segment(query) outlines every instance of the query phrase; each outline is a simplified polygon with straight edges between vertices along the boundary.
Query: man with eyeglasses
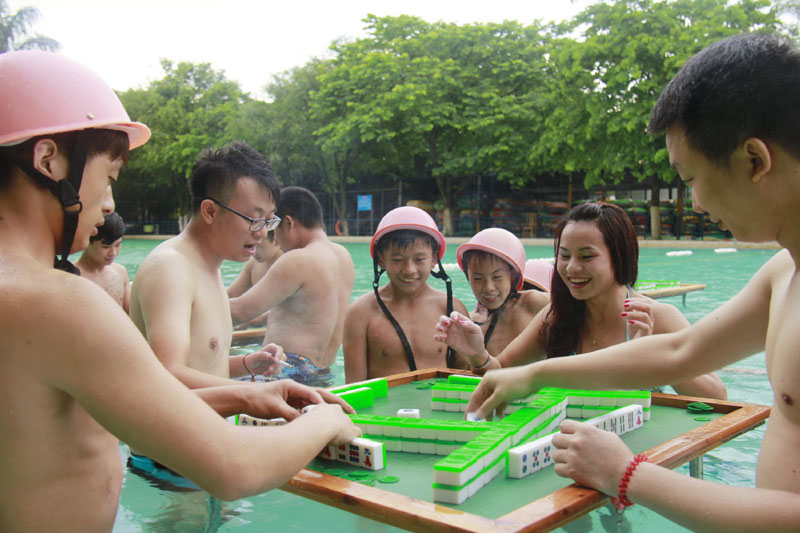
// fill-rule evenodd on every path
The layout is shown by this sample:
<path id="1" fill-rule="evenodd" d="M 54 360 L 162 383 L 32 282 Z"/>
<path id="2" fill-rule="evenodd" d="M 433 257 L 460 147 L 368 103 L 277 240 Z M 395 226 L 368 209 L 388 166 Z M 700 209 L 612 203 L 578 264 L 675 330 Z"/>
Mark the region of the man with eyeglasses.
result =
<path id="1" fill-rule="evenodd" d="M 281 367 L 277 361 L 285 359 L 281 346 L 269 344 L 258 351 L 241 356 L 229 357 L 232 334 L 232 324 L 227 293 L 220 274 L 222 260 L 245 262 L 254 255 L 258 244 L 281 220 L 273 214 L 281 192 L 273 172 L 265 157 L 244 143 L 235 143 L 218 150 L 207 150 L 194 165 L 189 180 L 193 215 L 181 234 L 160 244 L 144 259 L 134 277 L 131 299 L 131 318 L 147 339 L 153 350 L 168 370 L 191 389 L 232 384 L 231 377 L 277 374 Z M 211 405 L 225 415 L 225 405 Z"/>
<path id="2" fill-rule="evenodd" d="M 321 205 L 312 192 L 302 187 L 291 186 L 281 189 L 278 212 L 282 220 L 275 230 L 275 238 L 284 253 L 252 288 L 240 296 L 230 299 L 231 312 L 234 322 L 249 321 L 265 312 L 269 313 L 264 342 L 282 345 L 292 366 L 283 368 L 278 378 L 290 378 L 308 386 L 327 387 L 333 384 L 333 376 L 329 368 L 335 360 L 342 341 L 344 318 L 354 282 L 354 266 L 349 253 L 344 247 L 329 240 L 323 227 Z"/>

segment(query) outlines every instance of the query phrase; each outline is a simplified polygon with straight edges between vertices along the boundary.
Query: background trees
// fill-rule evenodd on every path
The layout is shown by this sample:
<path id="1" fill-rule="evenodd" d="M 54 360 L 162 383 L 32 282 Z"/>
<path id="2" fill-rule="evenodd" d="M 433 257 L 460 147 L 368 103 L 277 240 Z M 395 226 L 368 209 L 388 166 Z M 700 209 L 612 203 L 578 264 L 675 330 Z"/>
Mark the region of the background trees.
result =
<path id="1" fill-rule="evenodd" d="M 16 50 L 25 50 L 36 49 L 56 51 L 60 48 L 60 44 L 53 39 L 37 34 L 31 34 L 31 28 L 39 18 L 39 11 L 33 7 L 23 7 L 13 13 L 9 10 L 6 0 L 0 0 L 0 53 Z"/>
<path id="2" fill-rule="evenodd" d="M 188 202 L 186 178 L 201 149 L 242 139 L 268 155 L 282 184 L 298 184 L 331 196 L 332 217 L 345 221 L 355 215 L 354 190 L 402 188 L 404 198 L 436 200 L 446 234 L 453 234 L 453 211 L 479 180 L 513 189 L 565 176 L 589 188 L 637 179 L 655 188 L 673 179 L 662 140 L 645 134 L 649 113 L 660 91 L 685 60 L 711 42 L 732 34 L 753 30 L 796 34 L 800 0 L 624 0 L 598 2 L 562 25 L 513 22 L 462 25 L 427 21 L 411 16 L 365 18 L 366 37 L 332 43 L 333 59 L 315 59 L 273 78 L 267 86 L 269 101 L 258 101 L 243 93 L 237 83 L 204 64 L 162 62 L 164 77 L 145 87 L 120 94 L 131 116 L 153 128 L 152 141 L 132 154 L 126 179 L 120 182 L 118 209 L 126 218 L 157 219 L 186 217 Z"/>

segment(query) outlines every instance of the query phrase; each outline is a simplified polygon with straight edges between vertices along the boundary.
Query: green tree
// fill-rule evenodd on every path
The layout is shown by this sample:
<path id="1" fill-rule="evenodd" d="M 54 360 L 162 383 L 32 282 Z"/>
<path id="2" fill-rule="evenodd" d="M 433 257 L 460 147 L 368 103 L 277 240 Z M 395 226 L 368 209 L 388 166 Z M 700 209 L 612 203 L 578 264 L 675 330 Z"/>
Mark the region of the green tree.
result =
<path id="1" fill-rule="evenodd" d="M 378 18 L 370 15 L 365 21 L 371 37 L 333 46 L 337 54 L 331 73 L 322 77 L 322 86 L 314 99 L 314 113 L 326 123 L 318 132 L 325 146 L 352 147 L 378 145 L 385 159 L 381 166 L 397 168 L 397 172 L 412 172 L 411 179 L 434 180 L 444 209 L 444 230 L 448 235 L 453 233 L 452 215 L 454 198 L 460 186 L 476 175 L 490 173 L 505 179 L 517 176 L 529 168 L 523 149 L 530 141 L 531 121 L 536 112 L 536 98 L 531 90 L 541 72 L 540 64 L 544 53 L 535 28 L 526 28 L 515 22 L 462 26 L 444 23 L 431 24 L 415 17 L 406 16 Z"/>
<path id="2" fill-rule="evenodd" d="M 136 205 L 126 206 L 122 201 L 119 205 L 136 213 L 122 213 L 138 217 L 177 218 L 183 222 L 189 214 L 189 196 L 186 182 L 193 164 L 204 148 L 215 148 L 238 139 L 234 135 L 231 124 L 238 119 L 244 103 L 250 100 L 241 90 L 237 82 L 226 79 L 223 73 L 212 69 L 209 64 L 177 63 L 162 59 L 161 65 L 165 73 L 163 79 L 152 81 L 147 89 L 130 89 L 119 96 L 132 118 L 144 122 L 151 128 L 153 135 L 147 144 L 132 153 L 127 173 L 130 178 L 119 184 L 125 190 L 119 194 L 121 199 L 136 199 Z"/>
<path id="3" fill-rule="evenodd" d="M 654 176 L 671 181 L 674 173 L 669 167 L 663 140 L 651 138 L 644 133 L 651 110 L 661 90 L 687 59 L 712 42 L 733 34 L 776 28 L 777 20 L 766 0 L 743 0 L 729 5 L 726 0 L 680 0 L 674 1 L 629 0 L 593 4 L 564 26 L 555 28 L 561 38 L 554 42 L 549 64 L 550 98 L 541 144 L 533 147 L 531 156 L 540 166 L 563 172 L 578 171 L 584 175 L 586 186 L 605 183 L 616 183 L 630 175 L 642 180 Z M 573 37 L 575 31 L 581 31 L 578 40 Z"/>
<path id="4" fill-rule="evenodd" d="M 60 50 L 60 45 L 56 40 L 37 34 L 30 35 L 30 28 L 38 21 L 40 14 L 36 8 L 27 6 L 22 8 L 11 14 L 6 0 L 0 0 L 0 53 L 16 50 L 27 50 L 36 49 L 54 51 Z"/>

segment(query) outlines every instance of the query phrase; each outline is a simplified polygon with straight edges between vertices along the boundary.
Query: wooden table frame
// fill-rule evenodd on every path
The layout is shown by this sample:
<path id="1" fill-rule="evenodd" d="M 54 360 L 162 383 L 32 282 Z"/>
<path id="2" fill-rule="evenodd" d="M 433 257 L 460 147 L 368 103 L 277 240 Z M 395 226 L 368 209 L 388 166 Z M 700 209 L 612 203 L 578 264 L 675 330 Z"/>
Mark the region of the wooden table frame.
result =
<path id="1" fill-rule="evenodd" d="M 515 531 L 541 531 L 557 528 L 606 503 L 608 497 L 599 492 L 573 484 L 523 506 L 496 519 L 491 519 L 445 506 L 412 498 L 337 477 L 304 469 L 281 488 L 283 490 L 375 520 L 412 531 L 506 532 Z M 653 463 L 669 468 L 674 468 L 699 456 L 739 435 L 763 424 L 769 415 L 769 407 L 735 402 L 702 399 L 723 416 L 647 450 L 647 454 Z M 387 377 L 390 387 L 459 373 L 446 369 L 427 369 Z M 698 399 L 689 397 L 653 393 L 653 404 L 680 408 Z"/>

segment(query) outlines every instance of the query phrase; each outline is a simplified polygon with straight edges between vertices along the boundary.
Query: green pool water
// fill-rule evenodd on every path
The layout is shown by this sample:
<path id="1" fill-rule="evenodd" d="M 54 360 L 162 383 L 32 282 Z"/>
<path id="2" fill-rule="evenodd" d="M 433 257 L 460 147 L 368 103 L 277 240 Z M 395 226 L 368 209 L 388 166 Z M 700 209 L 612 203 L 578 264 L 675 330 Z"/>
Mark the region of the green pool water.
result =
<path id="1" fill-rule="evenodd" d="M 205 493 L 171 492 L 158 487 L 126 468 L 120 505 L 114 531 L 119 532 L 189 532 L 322 531 L 329 532 L 376 531 L 400 531 L 390 526 L 369 520 L 278 490 L 233 502 L 220 502 L 209 499 Z M 749 249 L 727 254 L 716 253 L 711 249 L 694 249 L 692 255 L 666 256 L 670 249 L 642 248 L 640 252 L 639 278 L 653 280 L 662 279 L 679 280 L 683 283 L 705 283 L 705 290 L 688 294 L 685 308 L 679 296 L 661 300 L 677 306 L 693 323 L 726 301 L 740 290 L 763 263 L 775 254 L 775 250 Z M 764 426 L 726 443 L 704 457 L 705 479 L 732 485 L 754 486 L 757 454 L 764 432 Z M 770 405 L 772 398 L 765 370 L 764 353 L 747 358 L 719 372 L 731 400 Z M 687 531 L 639 505 L 626 510 L 622 531 Z M 346 243 L 355 263 L 356 277 L 353 298 L 372 290 L 372 264 L 367 243 Z M 619 531 L 616 517 L 609 506 L 594 511 L 558 531 L 568 532 Z M 118 261 L 127 267 L 132 279 L 140 262 L 159 241 L 127 239 Z M 456 266 L 455 246 L 449 246 L 443 262 L 453 279 L 454 293 L 469 309 L 476 303 L 463 274 Z M 243 264 L 224 261 L 221 271 L 226 284 L 231 284 Z M 548 246 L 527 246 L 527 258 L 552 258 L 552 248 Z M 344 383 L 344 367 L 341 352 L 333 369 L 337 383 Z M 120 456 L 127 460 L 128 446 L 120 444 Z M 443 287 L 439 280 L 431 279 L 431 285 Z M 688 476 L 688 465 L 677 469 Z M 421 492 L 430 488 L 420 487 Z"/>

